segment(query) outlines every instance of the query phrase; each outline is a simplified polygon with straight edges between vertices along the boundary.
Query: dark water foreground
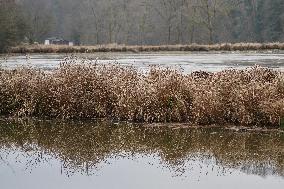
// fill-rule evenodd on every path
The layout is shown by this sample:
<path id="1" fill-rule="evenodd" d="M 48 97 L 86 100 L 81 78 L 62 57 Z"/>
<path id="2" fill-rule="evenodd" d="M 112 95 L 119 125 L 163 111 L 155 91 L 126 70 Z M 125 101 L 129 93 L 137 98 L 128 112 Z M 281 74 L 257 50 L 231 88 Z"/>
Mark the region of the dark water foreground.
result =
<path id="1" fill-rule="evenodd" d="M 53 121 L 9 121 L 5 120 L 0 122 L 0 188 L 10 189 L 67 188 L 100 188 L 104 189 L 113 188 L 179 188 L 284 188 L 284 133 L 279 131 L 259 132 L 245 132 L 229 130 L 218 128 L 183 128 L 167 126 L 149 126 L 100 122 L 93 123 L 87 122 L 74 122 L 64 123 Z"/>

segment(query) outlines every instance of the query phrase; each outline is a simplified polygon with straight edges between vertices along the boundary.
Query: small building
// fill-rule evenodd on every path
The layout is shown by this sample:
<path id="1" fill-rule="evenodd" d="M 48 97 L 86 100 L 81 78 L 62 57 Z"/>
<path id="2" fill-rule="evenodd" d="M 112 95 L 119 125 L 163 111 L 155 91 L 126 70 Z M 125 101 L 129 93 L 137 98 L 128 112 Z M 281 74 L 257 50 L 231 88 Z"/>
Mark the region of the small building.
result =
<path id="1" fill-rule="evenodd" d="M 66 40 L 65 40 L 61 38 L 56 37 L 53 37 L 46 39 L 44 43 L 46 45 L 64 45 L 73 46 L 74 44 L 73 42 Z"/>

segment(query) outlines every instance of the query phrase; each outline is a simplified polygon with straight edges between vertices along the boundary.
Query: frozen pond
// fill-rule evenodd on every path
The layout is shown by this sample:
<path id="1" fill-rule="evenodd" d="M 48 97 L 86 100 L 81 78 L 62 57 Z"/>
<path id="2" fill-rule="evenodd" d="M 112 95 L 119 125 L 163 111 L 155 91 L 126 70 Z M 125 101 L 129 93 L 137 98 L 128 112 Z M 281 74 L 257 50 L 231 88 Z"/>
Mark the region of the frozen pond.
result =
<path id="1" fill-rule="evenodd" d="M 182 189 L 191 188 L 209 188 L 213 189 L 228 188 L 255 188 L 264 189 L 269 188 L 282 189 L 284 184 L 284 133 L 276 131 L 264 132 L 240 132 L 218 128 L 182 128 L 169 125 L 152 126 L 125 124 L 117 124 L 109 122 L 67 122 L 63 123 L 52 121 L 0 121 L 0 178 L 1 188 L 10 189 L 37 189 L 62 188 L 75 189 L 80 188 L 89 189 L 93 188 L 114 189 L 130 189 L 135 188 L 139 189 L 174 188 Z"/>
<path id="2" fill-rule="evenodd" d="M 75 54 L 79 59 L 88 58 L 100 63 L 118 63 L 122 65 L 132 65 L 140 69 L 147 69 L 151 65 L 160 65 L 182 70 L 186 73 L 200 70 L 213 72 L 231 68 L 242 69 L 256 65 L 267 67 L 284 71 L 284 51 L 277 51 L 275 52 L 210 52 L 195 53 L 187 52 L 182 52 L 140 53 L 136 54 L 132 53 L 106 53 L 84 54 Z M 33 54 L 28 56 L 22 55 L 15 55 L 7 57 L 1 57 L 0 62 L 2 62 L 2 67 L 7 68 L 13 68 L 25 65 L 48 70 L 53 69 L 59 66 L 59 63 L 68 55 L 62 54 Z"/>

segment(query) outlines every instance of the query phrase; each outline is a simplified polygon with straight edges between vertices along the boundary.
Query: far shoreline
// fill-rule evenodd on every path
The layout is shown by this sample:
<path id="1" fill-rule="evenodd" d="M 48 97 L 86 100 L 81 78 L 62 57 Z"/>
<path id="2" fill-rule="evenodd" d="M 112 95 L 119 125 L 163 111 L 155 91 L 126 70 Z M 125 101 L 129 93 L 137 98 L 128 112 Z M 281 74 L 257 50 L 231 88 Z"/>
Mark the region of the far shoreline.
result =
<path id="1" fill-rule="evenodd" d="M 216 52 L 221 51 L 225 52 L 242 51 L 253 51 L 276 50 L 284 50 L 284 43 L 224 43 L 220 44 L 216 44 L 208 45 L 200 44 L 178 45 L 159 45 L 155 46 L 145 45 L 126 45 L 112 44 L 89 46 L 78 46 L 56 45 L 44 45 L 40 44 L 30 45 L 21 45 L 9 48 L 6 53 L 17 54 L 31 54 L 42 53 L 46 54 L 59 53 L 81 53 L 114 52 L 130 52 L 134 53 L 147 52 L 175 52 L 173 51 L 180 52 Z"/>

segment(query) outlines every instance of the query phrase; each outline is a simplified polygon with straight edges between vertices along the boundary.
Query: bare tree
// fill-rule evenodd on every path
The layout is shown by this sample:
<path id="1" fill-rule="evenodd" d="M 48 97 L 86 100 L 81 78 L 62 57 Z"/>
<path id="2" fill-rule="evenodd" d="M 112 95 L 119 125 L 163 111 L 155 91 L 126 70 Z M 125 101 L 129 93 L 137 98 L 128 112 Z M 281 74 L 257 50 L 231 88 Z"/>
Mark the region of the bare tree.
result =
<path id="1" fill-rule="evenodd" d="M 205 43 L 250 41 L 279 41 L 284 40 L 282 32 L 284 28 L 283 21 L 282 0 L 84 0 L 80 1 L 76 0 L 16 0 L 15 2 L 22 5 L 24 14 L 25 22 L 30 28 L 26 35 L 33 41 L 41 41 L 49 36 L 57 36 L 80 42 L 84 44 L 124 43 L 127 44 L 168 44 Z"/>

